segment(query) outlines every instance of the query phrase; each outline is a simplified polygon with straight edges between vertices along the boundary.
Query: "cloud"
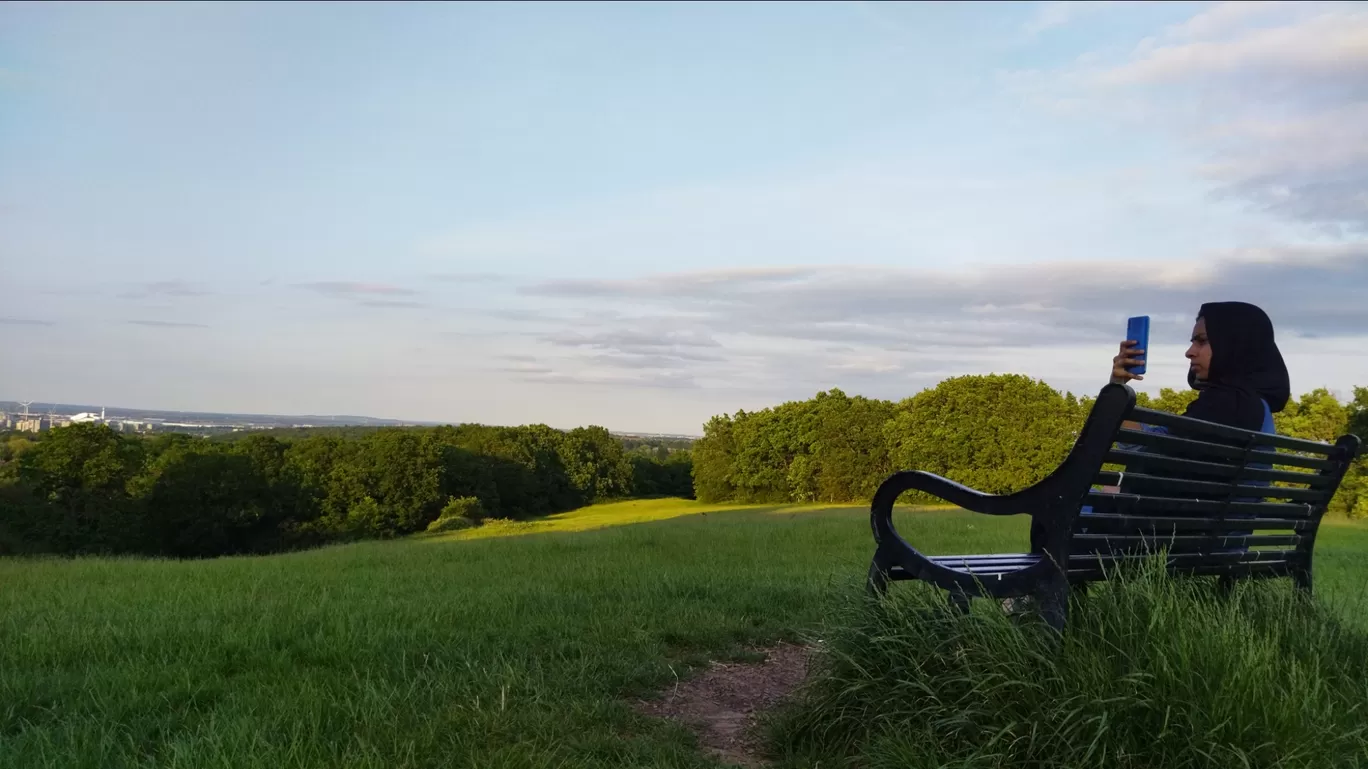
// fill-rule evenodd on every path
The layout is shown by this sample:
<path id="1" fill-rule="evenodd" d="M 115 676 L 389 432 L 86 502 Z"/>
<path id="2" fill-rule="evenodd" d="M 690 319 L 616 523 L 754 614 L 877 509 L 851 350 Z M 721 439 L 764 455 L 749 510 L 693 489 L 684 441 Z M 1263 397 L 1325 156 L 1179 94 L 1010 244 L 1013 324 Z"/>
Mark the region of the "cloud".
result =
<path id="1" fill-rule="evenodd" d="M 417 295 L 415 290 L 389 284 L 341 281 L 318 281 L 296 284 L 296 287 L 316 292 L 327 296 L 340 297 L 375 296 L 394 296 Z"/>
<path id="2" fill-rule="evenodd" d="M 1074 0 L 1072 1 L 1054 1 L 1037 3 L 1035 12 L 1022 28 L 1028 36 L 1034 37 L 1047 30 L 1065 25 L 1082 16 L 1106 7 L 1121 4 L 1089 0 Z"/>
<path id="3" fill-rule="evenodd" d="M 204 296 L 212 293 L 207 290 L 183 281 L 155 281 L 141 284 L 137 287 L 119 295 L 122 298 L 134 299 L 156 297 L 189 297 Z"/>
<path id="4" fill-rule="evenodd" d="M 623 386 L 671 389 L 691 389 L 699 386 L 695 378 L 685 373 L 652 371 L 628 375 L 592 373 L 567 373 L 543 367 L 533 369 L 528 368 L 516 370 L 523 381 L 545 384 L 604 386 L 618 387 Z"/>
<path id="5" fill-rule="evenodd" d="M 358 303 L 364 306 L 380 308 L 423 308 L 428 306 L 426 303 L 414 301 L 402 300 L 391 300 L 375 299 L 373 300 L 362 300 Z"/>
<path id="6" fill-rule="evenodd" d="M 51 326 L 56 325 L 51 321 L 23 318 L 0 317 L 0 325 L 37 326 Z"/>
<path id="7" fill-rule="evenodd" d="M 149 327 L 168 328 L 209 328 L 208 325 L 198 323 L 180 322 L 175 322 L 155 320 L 128 320 L 129 324 Z"/>
<path id="8" fill-rule="evenodd" d="M 557 279 L 524 286 L 522 292 L 563 306 L 520 314 L 521 321 L 541 328 L 523 333 L 548 355 L 526 357 L 527 375 L 539 381 L 765 389 L 782 385 L 802 390 L 842 383 L 870 392 L 905 393 L 953 374 L 1043 367 L 1057 359 L 1077 368 L 1078 356 L 1050 357 L 1068 350 L 1096 350 L 1098 367 L 1107 362 L 1130 314 L 1150 314 L 1155 337 L 1182 346 L 1202 302 L 1230 300 L 1252 301 L 1268 310 L 1284 342 L 1296 345 L 1299 338 L 1361 338 L 1368 329 L 1368 244 L 1342 244 L 1329 246 L 1241 250 L 1189 261 L 1125 263 L 1108 262 L 1013 265 L 958 271 L 840 266 L 787 272 L 781 280 L 758 281 L 753 271 L 658 275 L 620 281 Z M 573 321 L 568 308 L 582 302 L 601 309 L 633 307 L 634 312 L 586 314 Z M 1181 355 L 1174 355 L 1170 365 L 1182 366 Z"/>
<path id="9" fill-rule="evenodd" d="M 1168 131 L 1201 159 L 1192 170 L 1212 185 L 1212 198 L 1241 202 L 1252 209 L 1307 228 L 1310 235 L 1352 239 L 1368 235 L 1368 125 L 1368 8 L 1362 5 L 1331 3 L 1223 3 L 1143 39 L 1119 58 L 1095 51 L 1078 64 L 1054 71 L 1009 73 L 1003 85 L 1043 104 L 1100 117 L 1113 117 Z"/>
<path id="10" fill-rule="evenodd" d="M 447 273 L 434 273 L 427 275 L 429 279 L 441 282 L 462 283 L 485 283 L 500 282 L 508 279 L 507 276 L 490 272 L 449 272 Z"/>

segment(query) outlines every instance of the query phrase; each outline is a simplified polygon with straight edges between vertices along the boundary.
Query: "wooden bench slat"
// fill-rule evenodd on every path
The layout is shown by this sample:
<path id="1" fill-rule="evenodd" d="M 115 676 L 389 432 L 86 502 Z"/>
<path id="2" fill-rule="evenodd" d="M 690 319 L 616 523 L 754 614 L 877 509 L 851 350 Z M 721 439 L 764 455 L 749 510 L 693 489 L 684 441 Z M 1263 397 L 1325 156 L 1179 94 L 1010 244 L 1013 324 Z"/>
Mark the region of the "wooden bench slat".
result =
<path id="1" fill-rule="evenodd" d="M 1240 463 L 1246 456 L 1243 448 L 1196 440 L 1170 435 L 1123 428 L 1117 431 L 1116 443 L 1134 444 L 1152 448 L 1158 453 L 1206 461 L 1217 460 Z M 1310 457 L 1286 453 L 1258 452 L 1259 464 L 1268 464 L 1276 466 L 1297 466 L 1319 471 L 1332 470 L 1336 464 L 1329 458 Z"/>
<path id="2" fill-rule="evenodd" d="M 1144 473 L 1123 473 L 1128 485 L 1122 493 L 1146 496 L 1154 494 L 1169 496 L 1185 493 L 1234 498 L 1264 499 L 1273 498 L 1315 503 L 1327 501 L 1325 491 L 1317 489 L 1271 486 L 1256 486 L 1158 476 Z M 1117 485 L 1121 480 L 1123 474 L 1113 471 L 1102 471 L 1097 474 L 1097 483 L 1104 485 Z"/>
<path id="3" fill-rule="evenodd" d="M 1115 513 L 1129 515 L 1188 517 L 1203 516 L 1218 517 L 1223 514 L 1234 515 L 1252 515 L 1262 518 L 1293 519 L 1304 519 L 1317 514 L 1319 506 L 1299 503 L 1261 502 L 1233 502 L 1175 497 L 1144 496 L 1125 493 L 1112 493 L 1091 491 L 1083 498 L 1083 504 L 1092 507 L 1095 513 Z M 1087 515 L 1080 515 L 1078 519 L 1085 519 Z"/>
<path id="4" fill-rule="evenodd" d="M 1133 463 L 1143 463 L 1145 468 L 1192 475 L 1226 479 L 1240 478 L 1245 480 L 1298 483 L 1312 488 L 1323 489 L 1333 485 L 1333 479 L 1313 472 L 1280 471 L 1245 466 L 1238 463 L 1210 462 L 1178 458 L 1154 453 L 1113 449 L 1103 457 L 1106 463 L 1128 466 Z"/>
<path id="5" fill-rule="evenodd" d="M 1243 445 L 1270 446 L 1299 452 L 1328 456 L 1335 452 L 1335 447 L 1331 444 L 1295 438 L 1278 434 L 1246 430 L 1155 410 L 1136 407 L 1132 412 L 1131 419 L 1138 422 L 1177 430 L 1182 434 L 1192 434 L 1228 440 Z"/>

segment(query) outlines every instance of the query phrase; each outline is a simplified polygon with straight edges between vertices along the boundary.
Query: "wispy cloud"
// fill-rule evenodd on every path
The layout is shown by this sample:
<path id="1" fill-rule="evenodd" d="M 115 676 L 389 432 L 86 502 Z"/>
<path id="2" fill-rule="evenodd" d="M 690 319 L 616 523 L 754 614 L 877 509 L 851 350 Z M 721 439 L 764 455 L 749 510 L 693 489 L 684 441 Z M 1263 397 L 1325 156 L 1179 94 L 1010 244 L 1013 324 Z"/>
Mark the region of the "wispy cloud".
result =
<path id="1" fill-rule="evenodd" d="M 362 300 L 358 303 L 366 307 L 384 308 L 396 308 L 411 309 L 424 308 L 428 306 L 426 303 L 416 301 L 402 300 L 395 300 L 373 299 L 371 300 Z"/>
<path id="2" fill-rule="evenodd" d="M 444 272 L 430 274 L 426 277 L 432 280 L 441 282 L 474 284 L 499 282 L 508 280 L 507 276 L 491 272 Z"/>
<path id="3" fill-rule="evenodd" d="M 0 317 L 0 325 L 33 326 L 53 326 L 55 322 L 37 319 L 23 318 Z"/>
<path id="4" fill-rule="evenodd" d="M 206 324 L 183 322 L 177 322 L 154 320 L 128 320 L 129 324 L 149 327 L 168 328 L 210 328 Z"/>
<path id="5" fill-rule="evenodd" d="M 120 298 L 137 299 L 155 297 L 195 297 L 209 295 L 210 291 L 197 285 L 182 281 L 156 281 L 141 284 L 134 288 L 120 294 Z"/>
<path id="6" fill-rule="evenodd" d="M 524 333 L 549 355 L 528 358 L 523 365 L 540 381 L 760 388 L 783 382 L 786 386 L 825 386 L 835 381 L 905 392 L 913 384 L 929 384 L 938 377 L 975 370 L 1019 370 L 1020 361 L 1042 361 L 1042 351 L 1090 347 L 1106 353 L 1117 340 L 1128 314 L 1150 314 L 1157 339 L 1185 340 L 1200 303 L 1227 299 L 1254 301 L 1269 310 L 1282 338 L 1353 338 L 1368 334 L 1368 245 L 1243 250 L 1194 260 L 1129 264 L 1108 263 L 1005 265 L 983 270 L 937 271 L 931 269 L 829 267 L 803 271 L 803 277 L 757 283 L 752 272 L 648 276 L 639 280 L 552 280 L 526 286 L 523 291 L 559 306 L 543 312 L 540 329 Z M 632 308 L 632 312 L 573 315 L 565 309 L 583 303 L 600 309 Z M 535 328 L 539 324 L 531 313 L 519 317 Z"/>
<path id="7" fill-rule="evenodd" d="M 363 282 L 339 281 L 318 281 L 296 284 L 297 287 L 329 296 L 340 297 L 379 296 L 396 296 L 417 295 L 417 291 L 403 287 L 390 284 Z"/>
<path id="8" fill-rule="evenodd" d="M 1071 1 L 1053 1 L 1037 3 L 1034 14 L 1023 26 L 1023 30 L 1029 37 L 1034 37 L 1047 30 L 1063 26 L 1083 16 L 1104 8 L 1128 4 L 1123 2 L 1104 2 L 1100 0 L 1075 0 Z"/>

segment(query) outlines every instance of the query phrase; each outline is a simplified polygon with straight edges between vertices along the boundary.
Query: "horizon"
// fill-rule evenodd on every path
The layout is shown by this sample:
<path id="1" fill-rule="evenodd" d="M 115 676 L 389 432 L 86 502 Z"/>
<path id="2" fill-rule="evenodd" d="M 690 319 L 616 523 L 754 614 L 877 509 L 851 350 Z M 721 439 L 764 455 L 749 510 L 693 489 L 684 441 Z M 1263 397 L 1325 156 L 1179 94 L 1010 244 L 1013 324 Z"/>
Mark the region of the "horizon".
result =
<path id="1" fill-rule="evenodd" d="M 0 249 L 7 291 L 0 314 L 0 392 L 67 403 L 155 403 L 139 410 L 287 416 L 362 415 L 414 422 L 604 426 L 612 431 L 697 436 L 710 416 L 764 408 L 829 390 L 898 401 L 952 376 L 1016 372 L 1081 396 L 1101 390 L 1129 315 L 1152 316 L 1150 371 L 1135 390 L 1186 389 L 1184 350 L 1196 307 L 1206 301 L 1249 300 L 1269 311 L 1298 396 L 1324 386 L 1343 401 L 1368 375 L 1368 46 L 1366 3 L 1115 3 L 918 4 L 854 3 L 696 5 L 590 4 L 6 4 L 0 7 Z"/>

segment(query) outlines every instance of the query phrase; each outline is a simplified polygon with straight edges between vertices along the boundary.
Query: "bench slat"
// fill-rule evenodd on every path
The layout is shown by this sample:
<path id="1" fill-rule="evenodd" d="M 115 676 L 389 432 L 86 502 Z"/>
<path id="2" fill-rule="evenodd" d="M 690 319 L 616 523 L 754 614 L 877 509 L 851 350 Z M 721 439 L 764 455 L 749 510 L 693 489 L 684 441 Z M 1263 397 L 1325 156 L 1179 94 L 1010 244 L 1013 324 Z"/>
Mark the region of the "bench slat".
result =
<path id="1" fill-rule="evenodd" d="M 1078 517 L 1075 525 L 1077 529 L 1085 528 L 1091 533 L 1113 533 L 1129 535 L 1134 532 L 1156 532 L 1159 537 L 1174 532 L 1189 533 L 1199 531 L 1289 530 L 1295 532 L 1310 531 L 1314 522 L 1305 518 L 1232 518 L 1224 521 L 1208 518 L 1193 518 L 1177 516 L 1137 516 L 1105 513 Z"/>
<path id="2" fill-rule="evenodd" d="M 989 569 L 1000 571 L 1011 571 L 1034 565 L 1039 562 L 1041 556 L 1030 554 L 1001 554 L 994 555 L 931 556 L 930 560 L 938 565 L 961 570 L 977 571 Z"/>
<path id="3" fill-rule="evenodd" d="M 1230 565 L 1171 565 L 1170 569 L 1175 573 L 1193 576 L 1226 576 L 1234 578 L 1287 576 L 1305 568 L 1304 562 L 1282 561 L 1269 561 L 1246 564 Z M 1067 573 L 1071 582 L 1099 581 L 1107 575 L 1100 567 L 1079 568 L 1071 567 Z"/>
<path id="4" fill-rule="evenodd" d="M 1083 504 L 1093 507 L 1096 513 L 1116 513 L 1126 515 L 1147 515 L 1163 517 L 1194 517 L 1201 516 L 1216 518 L 1223 514 L 1252 515 L 1262 518 L 1291 519 L 1304 519 L 1314 515 L 1319 507 L 1307 504 L 1268 502 L 1228 502 L 1221 500 L 1204 500 L 1176 497 L 1144 496 L 1123 493 L 1119 494 L 1092 491 L 1085 495 Z M 1079 519 L 1089 518 L 1080 514 Z"/>
<path id="5" fill-rule="evenodd" d="M 1167 555 L 1167 562 L 1172 565 L 1224 565 L 1243 564 L 1264 561 L 1283 561 L 1294 562 L 1306 556 L 1298 550 L 1251 550 L 1250 551 L 1179 553 Z M 1155 554 L 1145 553 L 1091 553 L 1089 554 L 1072 554 L 1069 559 L 1071 569 L 1076 564 L 1084 565 L 1099 562 L 1108 565 L 1151 558 Z"/>
<path id="6" fill-rule="evenodd" d="M 1151 552 L 1156 552 L 1162 549 L 1173 553 L 1190 552 L 1208 549 L 1243 547 L 1298 546 L 1307 539 L 1299 535 L 1226 535 L 1218 534 L 1159 535 L 1103 534 L 1073 534 L 1072 554 L 1145 550 Z"/>
<path id="7" fill-rule="evenodd" d="M 1242 445 L 1252 442 L 1255 446 L 1273 446 L 1294 451 L 1329 456 L 1336 450 L 1333 445 L 1271 433 L 1251 431 L 1150 409 L 1134 408 L 1131 417 L 1134 421 L 1160 426 L 1186 434 L 1230 440 Z"/>
<path id="8" fill-rule="evenodd" d="M 1289 487 L 1236 485 L 1227 483 L 1164 477 L 1141 473 L 1124 473 L 1128 485 L 1123 493 L 1147 496 L 1154 494 L 1164 494 L 1170 496 L 1182 493 L 1199 494 L 1224 497 L 1257 499 L 1272 498 L 1318 503 L 1327 501 L 1324 490 Z M 1121 474 L 1113 471 L 1098 472 L 1097 482 L 1104 485 L 1115 485 L 1121 481 Z"/>
<path id="9" fill-rule="evenodd" d="M 1146 469 L 1151 469 L 1223 479 L 1234 479 L 1296 483 L 1319 489 L 1327 488 L 1333 485 L 1333 479 L 1315 473 L 1305 472 L 1270 470 L 1249 467 L 1238 464 L 1208 462 L 1165 456 L 1160 454 L 1113 449 L 1104 456 L 1104 462 L 1128 466 L 1133 462 L 1143 462 Z"/>
<path id="10" fill-rule="evenodd" d="M 1134 444 L 1153 448 L 1159 453 L 1206 461 L 1223 460 L 1228 463 L 1242 463 L 1246 457 L 1244 448 L 1131 429 L 1117 430 L 1116 443 Z M 1309 457 L 1286 453 L 1259 452 L 1259 463 L 1280 466 L 1297 466 L 1319 471 L 1334 469 L 1335 463 L 1329 458 Z"/>

